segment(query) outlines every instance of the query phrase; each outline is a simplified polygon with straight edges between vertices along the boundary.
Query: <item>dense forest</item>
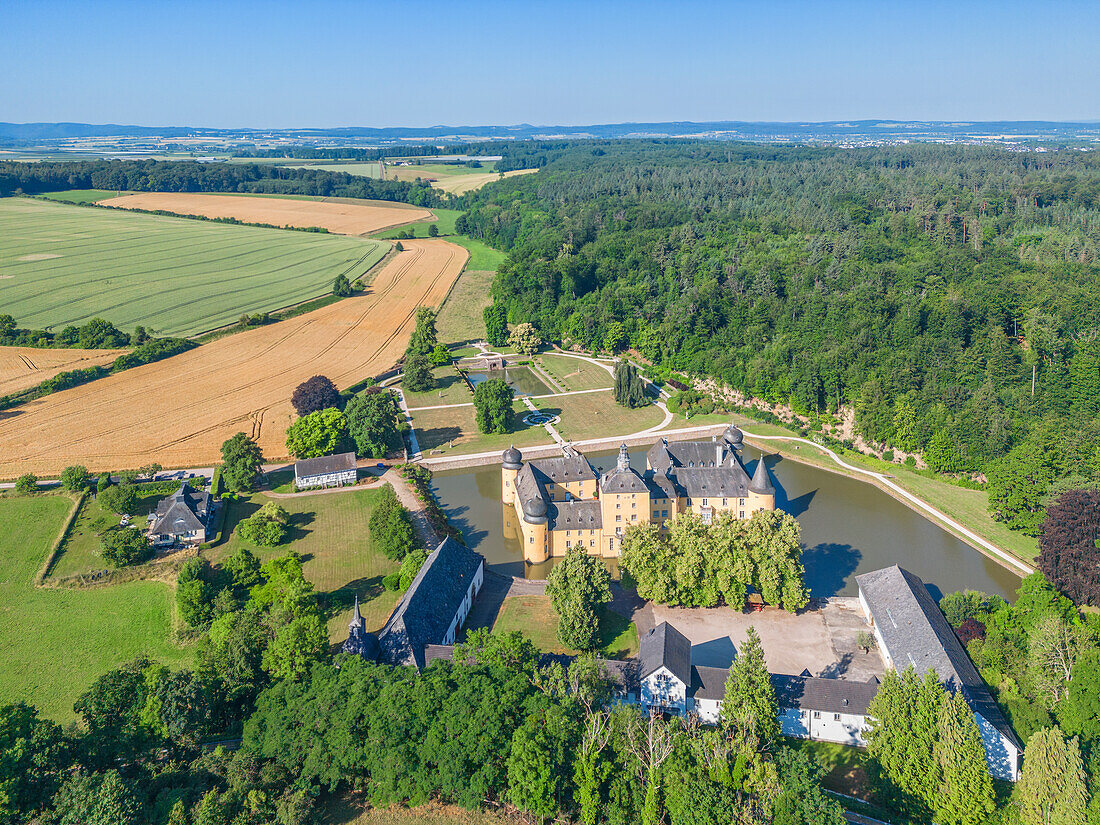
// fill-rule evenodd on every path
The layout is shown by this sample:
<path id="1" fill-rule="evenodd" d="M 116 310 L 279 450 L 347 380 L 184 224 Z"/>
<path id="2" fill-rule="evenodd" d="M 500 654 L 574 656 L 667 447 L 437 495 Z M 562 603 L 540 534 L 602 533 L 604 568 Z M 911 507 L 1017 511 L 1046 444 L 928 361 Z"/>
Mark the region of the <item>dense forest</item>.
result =
<path id="1" fill-rule="evenodd" d="M 1100 472 L 1100 284 L 1100 156 L 1080 151 L 1022 152 L 999 148 L 918 145 L 859 149 L 792 147 L 665 141 L 542 144 L 530 150 L 546 157 L 540 174 L 505 180 L 465 197 L 459 229 L 511 253 L 493 288 L 512 321 L 534 321 L 543 336 L 592 349 L 635 350 L 661 370 L 715 376 L 752 397 L 788 404 L 810 416 L 854 404 L 859 428 L 869 440 L 923 453 L 934 470 L 959 473 L 980 472 L 1015 449 L 1044 466 L 1027 468 L 1048 480 Z"/>
<path id="2" fill-rule="evenodd" d="M 443 195 L 425 182 L 385 181 L 316 169 L 297 169 L 261 164 L 200 163 L 189 161 L 143 161 L 91 161 L 38 163 L 0 162 L 0 197 L 20 193 L 30 194 L 71 189 L 91 189 L 178 192 L 233 192 L 350 197 L 405 202 L 421 206 L 443 206 L 445 202 Z"/>

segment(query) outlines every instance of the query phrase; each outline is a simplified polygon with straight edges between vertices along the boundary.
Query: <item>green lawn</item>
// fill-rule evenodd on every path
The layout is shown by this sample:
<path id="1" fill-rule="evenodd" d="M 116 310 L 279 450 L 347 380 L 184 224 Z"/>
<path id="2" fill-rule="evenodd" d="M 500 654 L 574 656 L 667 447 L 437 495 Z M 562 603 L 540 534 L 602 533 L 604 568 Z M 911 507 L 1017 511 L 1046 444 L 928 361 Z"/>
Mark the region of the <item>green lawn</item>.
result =
<path id="1" fill-rule="evenodd" d="M 664 411 L 653 404 L 637 409 L 629 409 L 616 404 L 611 390 L 604 392 L 536 399 L 534 403 L 541 410 L 560 415 L 562 420 L 555 426 L 564 439 L 571 441 L 579 441 L 588 439 L 626 435 L 660 424 L 664 417 Z"/>
<path id="2" fill-rule="evenodd" d="M 550 353 L 542 353 L 535 358 L 536 363 L 568 391 L 608 388 L 613 387 L 613 376 L 603 368 L 589 362 L 567 356 Z"/>
<path id="3" fill-rule="evenodd" d="M 473 396 L 464 380 L 452 364 L 433 368 L 433 374 L 436 379 L 436 389 L 424 392 L 412 392 L 402 389 L 408 407 L 416 407 L 433 406 L 445 404 L 459 404 L 472 403 Z"/>
<path id="4" fill-rule="evenodd" d="M 489 291 L 495 272 L 471 269 L 469 263 L 456 282 L 436 318 L 436 324 L 439 340 L 448 343 L 483 340 L 485 336 L 485 328 L 483 310 L 492 303 Z"/>
<path id="5" fill-rule="evenodd" d="M 74 718 L 72 703 L 103 673 L 142 653 L 174 666 L 187 666 L 192 655 L 169 642 L 173 596 L 168 586 L 158 582 L 137 582 L 100 588 L 35 588 L 33 581 L 75 502 L 67 495 L 40 495 L 0 499 L 0 557 L 5 560 L 0 572 L 0 653 L 6 665 L 0 669 L 0 703 L 24 701 L 34 704 L 46 716 L 65 723 Z"/>
<path id="6" fill-rule="evenodd" d="M 419 444 L 426 457 L 431 450 L 438 450 L 437 454 L 466 454 L 506 449 L 511 443 L 519 447 L 554 443 L 553 439 L 542 426 L 528 426 L 522 422 L 522 417 L 530 411 L 518 401 L 512 406 L 516 413 L 515 424 L 516 430 L 511 433 L 486 435 L 479 433 L 476 426 L 475 411 L 472 406 L 454 407 L 413 412 L 413 422 Z"/>
<path id="7" fill-rule="evenodd" d="M 506 257 L 506 254 L 495 249 L 478 240 L 462 235 L 457 235 L 447 239 L 452 242 L 464 247 L 471 253 L 466 266 L 467 270 L 480 271 L 488 271 L 495 274 Z"/>
<path id="8" fill-rule="evenodd" d="M 260 492 L 230 503 L 226 515 L 225 532 L 228 538 L 206 554 L 212 561 L 219 561 L 246 545 L 262 562 L 291 550 L 302 555 L 304 575 L 323 596 L 330 619 L 328 625 L 331 640 L 345 640 L 354 597 L 358 594 L 363 615 L 369 630 L 380 629 L 396 603 L 398 594 L 383 590 L 381 582 L 383 576 L 398 569 L 398 565 L 376 550 L 367 525 L 381 486 L 373 488 L 272 499 Z M 291 528 L 287 542 L 276 548 L 260 548 L 245 542 L 236 535 L 235 526 L 269 500 L 274 500 L 291 514 Z"/>
<path id="9" fill-rule="evenodd" d="M 0 306 L 25 328 L 59 328 L 100 316 L 128 331 L 141 324 L 163 335 L 189 335 L 234 322 L 243 314 L 276 310 L 329 292 L 336 275 L 343 273 L 353 280 L 383 258 L 390 245 L 352 237 L 241 226 L 107 209 L 85 208 L 27 198 L 0 199 L 0 294 Z"/>
<path id="10" fill-rule="evenodd" d="M 505 598 L 492 629 L 496 632 L 520 631 L 544 652 L 577 655 L 580 651 L 563 646 L 557 637 L 557 615 L 552 606 L 549 597 L 544 595 L 525 595 Z M 636 626 L 627 619 L 612 611 L 605 610 L 600 621 L 600 653 L 610 658 L 625 659 L 638 653 L 638 639 Z"/>
<path id="11" fill-rule="evenodd" d="M 429 225 L 436 224 L 440 236 L 450 236 L 455 234 L 455 223 L 459 215 L 463 214 L 462 210 L 439 208 L 434 208 L 430 210 L 436 215 L 436 220 L 432 220 L 412 223 L 379 232 L 370 237 L 381 239 L 394 239 L 403 233 L 413 233 L 414 238 L 427 238 Z"/>
<path id="12" fill-rule="evenodd" d="M 826 774 L 822 782 L 823 786 L 834 791 L 864 798 L 870 793 L 870 787 L 866 771 L 867 753 L 864 749 L 826 742 L 813 742 L 806 740 L 786 737 L 785 743 L 792 748 L 804 751 L 825 768 Z"/>

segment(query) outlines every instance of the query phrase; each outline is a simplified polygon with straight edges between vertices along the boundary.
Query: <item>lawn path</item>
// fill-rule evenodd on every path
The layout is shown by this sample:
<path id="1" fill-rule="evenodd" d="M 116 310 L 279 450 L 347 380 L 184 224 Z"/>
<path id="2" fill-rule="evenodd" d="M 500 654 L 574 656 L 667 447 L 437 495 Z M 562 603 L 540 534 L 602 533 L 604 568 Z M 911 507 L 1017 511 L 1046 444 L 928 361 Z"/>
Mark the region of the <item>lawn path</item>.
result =
<path id="1" fill-rule="evenodd" d="M 382 476 L 383 481 L 388 482 L 393 488 L 399 501 L 409 512 L 412 519 L 413 525 L 425 548 L 430 552 L 436 548 L 442 541 L 444 537 L 439 535 L 436 531 L 427 515 L 425 505 L 418 497 L 411 485 L 398 473 L 392 469 L 387 469 Z"/>

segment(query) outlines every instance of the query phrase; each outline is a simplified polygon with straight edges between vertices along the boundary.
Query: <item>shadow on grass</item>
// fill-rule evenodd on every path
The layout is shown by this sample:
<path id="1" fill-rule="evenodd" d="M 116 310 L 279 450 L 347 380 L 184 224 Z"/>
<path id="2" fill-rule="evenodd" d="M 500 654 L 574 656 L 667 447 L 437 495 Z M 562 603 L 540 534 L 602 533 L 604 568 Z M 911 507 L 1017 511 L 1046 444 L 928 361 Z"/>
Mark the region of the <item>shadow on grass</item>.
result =
<path id="1" fill-rule="evenodd" d="M 310 512 L 304 512 L 291 515 L 287 527 L 287 531 L 285 541 L 287 543 L 301 539 L 309 535 L 313 531 L 305 529 L 315 521 L 315 514 Z"/>
<path id="2" fill-rule="evenodd" d="M 223 525 L 221 534 L 216 541 L 212 543 L 210 547 L 218 547 L 224 545 L 235 531 L 238 524 L 251 516 L 260 509 L 260 505 L 250 497 L 227 501 Z"/>
<path id="3" fill-rule="evenodd" d="M 462 435 L 462 429 L 456 426 L 444 426 L 425 429 L 417 428 L 417 441 L 422 451 L 432 449 L 446 444 Z"/>
<path id="4" fill-rule="evenodd" d="M 353 605 L 357 593 L 361 604 L 365 604 L 379 597 L 384 591 L 381 575 L 369 577 L 364 577 L 350 582 L 335 590 L 319 594 L 322 601 L 322 608 L 327 618 L 332 618 L 350 609 Z"/>
<path id="5" fill-rule="evenodd" d="M 598 639 L 600 648 L 606 657 L 614 659 L 626 659 L 636 651 L 638 642 L 636 630 L 633 629 L 631 620 L 612 610 L 605 608 L 601 610 Z"/>

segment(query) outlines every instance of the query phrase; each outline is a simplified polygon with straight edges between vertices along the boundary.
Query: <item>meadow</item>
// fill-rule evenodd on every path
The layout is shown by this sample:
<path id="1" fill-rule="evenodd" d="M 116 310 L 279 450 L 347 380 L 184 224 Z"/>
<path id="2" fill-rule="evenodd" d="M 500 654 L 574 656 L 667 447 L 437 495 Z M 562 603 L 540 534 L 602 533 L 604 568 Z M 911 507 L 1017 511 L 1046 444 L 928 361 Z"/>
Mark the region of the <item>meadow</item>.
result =
<path id="1" fill-rule="evenodd" d="M 172 617 L 172 591 L 161 582 L 137 582 L 107 587 L 76 589 L 35 587 L 33 581 L 74 506 L 74 499 L 66 495 L 41 495 L 0 498 L 0 556 L 6 561 L 0 571 L 0 653 L 6 665 L 0 669 L 0 703 L 31 700 L 45 716 L 65 723 L 74 718 L 72 703 L 103 673 L 140 654 L 177 667 L 189 664 L 192 654 L 169 642 Z"/>
<path id="2" fill-rule="evenodd" d="M 0 477 L 13 478 L 29 470 L 44 476 L 79 462 L 93 470 L 137 468 L 156 461 L 166 467 L 205 467 L 217 460 L 221 444 L 239 430 L 256 439 L 268 460 L 286 456 L 285 433 L 292 419 L 291 394 L 300 382 L 322 373 L 343 389 L 390 369 L 405 349 L 418 305 L 439 307 L 466 262 L 466 250 L 442 240 L 405 242 L 405 250 L 389 258 L 365 292 L 283 321 L 232 334 L 171 358 L 116 374 L 33 401 L 0 419 Z M 275 231 L 278 236 L 306 235 Z"/>
<path id="3" fill-rule="evenodd" d="M 354 238 L 241 226 L 75 206 L 23 198 L 0 199 L 0 236 L 6 240 L 0 250 L 0 311 L 13 315 L 22 327 L 59 329 L 100 315 L 126 331 L 142 325 L 163 335 L 187 336 L 231 323 L 245 313 L 253 314 L 282 308 L 329 292 L 337 273 L 355 279 L 381 260 L 390 245 Z"/>
<path id="4" fill-rule="evenodd" d="M 477 270 L 469 264 L 456 283 L 436 318 L 437 333 L 440 341 L 450 344 L 459 342 L 483 340 L 485 336 L 485 328 L 483 311 L 492 301 L 489 291 L 495 274 L 491 271 Z"/>

